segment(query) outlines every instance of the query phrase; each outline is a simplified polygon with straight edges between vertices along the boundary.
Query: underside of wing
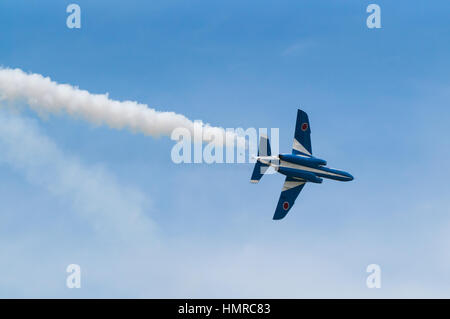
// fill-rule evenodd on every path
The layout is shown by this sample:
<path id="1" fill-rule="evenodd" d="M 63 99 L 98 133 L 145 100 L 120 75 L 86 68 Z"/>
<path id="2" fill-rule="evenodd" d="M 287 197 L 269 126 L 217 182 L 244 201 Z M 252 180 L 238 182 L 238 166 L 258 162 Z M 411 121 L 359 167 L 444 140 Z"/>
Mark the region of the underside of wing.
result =
<path id="1" fill-rule="evenodd" d="M 293 144 L 292 149 L 292 153 L 302 155 L 308 156 L 312 156 L 311 135 L 311 131 L 308 116 L 304 111 L 298 109 L 296 125 Z"/>
<path id="2" fill-rule="evenodd" d="M 277 206 L 275 213 L 273 217 L 274 220 L 278 220 L 284 218 L 287 214 L 294 204 L 296 199 L 303 188 L 306 182 L 305 180 L 291 177 L 286 177 L 280 197 Z"/>

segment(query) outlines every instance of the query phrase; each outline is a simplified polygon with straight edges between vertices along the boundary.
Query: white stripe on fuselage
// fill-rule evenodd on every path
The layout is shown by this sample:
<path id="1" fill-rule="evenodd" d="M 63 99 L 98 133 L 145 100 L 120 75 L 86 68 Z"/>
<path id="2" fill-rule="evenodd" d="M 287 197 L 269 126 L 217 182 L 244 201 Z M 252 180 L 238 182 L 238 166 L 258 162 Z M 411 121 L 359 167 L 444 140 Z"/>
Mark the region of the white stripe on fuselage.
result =
<path id="1" fill-rule="evenodd" d="M 344 178 L 348 177 L 346 176 L 318 169 L 296 164 L 290 162 L 282 161 L 280 163 L 280 167 L 284 167 L 302 170 L 315 173 L 319 173 L 327 175 L 340 177 Z"/>
<path id="2" fill-rule="evenodd" d="M 279 166 L 279 157 L 277 156 L 258 156 L 254 158 L 258 159 L 257 160 L 264 164 L 275 167 L 275 168 Z"/>

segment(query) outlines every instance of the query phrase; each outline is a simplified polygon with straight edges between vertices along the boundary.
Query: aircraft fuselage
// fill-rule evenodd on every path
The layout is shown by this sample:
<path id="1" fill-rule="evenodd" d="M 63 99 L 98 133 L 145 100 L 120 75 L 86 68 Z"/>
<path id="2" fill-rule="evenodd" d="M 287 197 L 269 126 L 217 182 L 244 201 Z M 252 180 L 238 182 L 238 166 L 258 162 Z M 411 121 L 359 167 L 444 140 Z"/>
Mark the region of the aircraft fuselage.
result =
<path id="1" fill-rule="evenodd" d="M 313 157 L 291 154 L 280 154 L 277 156 L 258 156 L 257 160 L 274 168 L 278 172 L 286 176 L 292 177 L 296 179 L 302 179 L 308 182 L 318 183 L 322 183 L 323 178 L 331 179 L 339 181 L 349 181 L 353 180 L 353 176 L 350 174 L 344 171 L 326 167 L 327 162 L 325 160 Z"/>

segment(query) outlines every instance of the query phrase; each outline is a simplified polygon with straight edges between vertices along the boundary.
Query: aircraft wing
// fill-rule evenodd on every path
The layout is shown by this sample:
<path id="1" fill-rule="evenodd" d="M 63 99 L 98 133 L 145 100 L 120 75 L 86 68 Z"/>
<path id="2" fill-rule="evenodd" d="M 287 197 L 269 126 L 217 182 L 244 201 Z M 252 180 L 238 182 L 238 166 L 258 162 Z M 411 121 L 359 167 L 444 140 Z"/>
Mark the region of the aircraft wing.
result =
<path id="1" fill-rule="evenodd" d="M 308 156 L 312 156 L 311 137 L 310 139 L 311 131 L 308 116 L 304 111 L 298 109 L 297 118 L 293 144 L 292 149 L 292 154 L 296 154 Z"/>
<path id="2" fill-rule="evenodd" d="M 296 199 L 303 188 L 306 182 L 305 180 L 290 177 L 286 177 L 280 197 L 277 206 L 275 213 L 273 217 L 274 220 L 278 220 L 284 218 L 287 214 L 294 204 Z"/>

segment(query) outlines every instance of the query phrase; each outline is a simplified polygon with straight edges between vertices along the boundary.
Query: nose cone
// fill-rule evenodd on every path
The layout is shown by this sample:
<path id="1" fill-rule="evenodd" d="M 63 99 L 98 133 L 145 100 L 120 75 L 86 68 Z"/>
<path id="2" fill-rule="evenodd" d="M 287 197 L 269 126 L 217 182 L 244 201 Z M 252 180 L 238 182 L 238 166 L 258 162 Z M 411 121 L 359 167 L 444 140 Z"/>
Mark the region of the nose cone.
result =
<path id="1" fill-rule="evenodd" d="M 346 174 L 346 175 L 348 179 L 348 181 L 352 181 L 354 178 L 351 174 L 347 173 Z"/>

